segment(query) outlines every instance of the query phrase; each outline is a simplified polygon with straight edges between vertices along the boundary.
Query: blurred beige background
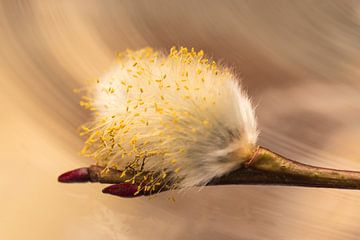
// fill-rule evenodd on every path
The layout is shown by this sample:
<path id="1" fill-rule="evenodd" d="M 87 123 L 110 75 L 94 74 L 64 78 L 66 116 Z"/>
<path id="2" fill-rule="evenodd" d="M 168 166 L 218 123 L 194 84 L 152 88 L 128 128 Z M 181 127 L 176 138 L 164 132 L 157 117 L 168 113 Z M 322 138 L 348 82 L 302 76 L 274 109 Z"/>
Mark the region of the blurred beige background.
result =
<path id="1" fill-rule="evenodd" d="M 0 239 L 66 239 L 242 239 L 314 239 L 319 240 L 360 239 L 360 192 L 354 191 L 256 186 L 207 188 L 201 191 L 195 190 L 176 196 L 176 203 L 168 202 L 169 192 L 153 198 L 123 199 L 101 194 L 102 186 L 97 184 L 65 185 L 56 182 L 57 175 L 70 169 L 91 164 L 91 160 L 78 156 L 82 143 L 76 129 L 89 115 L 78 104 L 79 96 L 71 90 L 102 74 L 113 60 L 116 52 L 129 48 L 140 48 L 148 45 L 165 50 L 174 45 L 202 48 L 211 56 L 235 68 L 243 77 L 243 83 L 256 103 L 259 122 L 262 130 L 260 143 L 294 159 L 323 166 L 360 170 L 360 1 L 354 1 L 155 1 L 99 1 L 1 0 L 0 5 L 0 103 L 1 110 L 0 127 Z"/>

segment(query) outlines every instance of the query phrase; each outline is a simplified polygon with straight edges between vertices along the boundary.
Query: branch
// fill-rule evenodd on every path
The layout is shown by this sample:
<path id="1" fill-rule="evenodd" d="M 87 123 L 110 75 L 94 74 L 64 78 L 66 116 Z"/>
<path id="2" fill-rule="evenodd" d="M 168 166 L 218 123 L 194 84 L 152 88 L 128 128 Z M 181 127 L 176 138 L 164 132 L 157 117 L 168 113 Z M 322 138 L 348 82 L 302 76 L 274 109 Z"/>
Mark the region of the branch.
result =
<path id="1" fill-rule="evenodd" d="M 265 148 L 260 147 L 249 164 L 244 163 L 235 170 L 226 175 L 213 179 L 206 186 L 219 185 L 272 185 L 295 186 L 331 188 L 346 189 L 360 189 L 360 172 L 333 169 L 317 167 L 300 163 L 286 158 Z M 103 192 L 125 197 L 134 197 L 134 194 L 142 183 L 140 182 L 147 173 L 145 172 L 141 175 L 131 184 L 123 181 L 132 177 L 126 175 L 121 177 L 122 171 L 111 169 L 104 170 L 104 167 L 96 166 L 93 165 L 88 168 L 84 168 L 76 169 L 61 175 L 58 180 L 61 182 L 95 182 L 116 184 L 103 189 Z M 164 186 L 157 186 L 155 190 L 150 192 L 142 191 L 135 196 L 147 195 L 169 190 Z"/>

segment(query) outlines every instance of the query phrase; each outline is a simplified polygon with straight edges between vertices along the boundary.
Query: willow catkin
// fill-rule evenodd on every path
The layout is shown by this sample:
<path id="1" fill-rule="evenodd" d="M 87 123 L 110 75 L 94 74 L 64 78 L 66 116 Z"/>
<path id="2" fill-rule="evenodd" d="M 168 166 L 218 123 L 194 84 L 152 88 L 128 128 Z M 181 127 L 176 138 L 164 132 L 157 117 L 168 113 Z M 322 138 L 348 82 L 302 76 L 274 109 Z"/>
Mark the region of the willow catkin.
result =
<path id="1" fill-rule="evenodd" d="M 168 188 L 183 188 L 204 185 L 214 178 L 226 174 L 244 162 L 254 149 L 258 133 L 254 111 L 249 99 L 240 86 L 238 77 L 224 66 L 218 66 L 215 62 L 204 57 L 204 52 L 172 47 L 169 54 L 146 48 L 135 51 L 128 50 L 120 54 L 114 66 L 91 86 L 80 104 L 94 112 L 94 120 L 82 126 L 81 135 L 86 135 L 87 139 L 82 153 L 95 159 L 98 165 L 123 170 L 124 182 L 135 182 L 139 177 L 143 178 L 138 190 L 149 191 L 159 185 L 169 184 Z"/>

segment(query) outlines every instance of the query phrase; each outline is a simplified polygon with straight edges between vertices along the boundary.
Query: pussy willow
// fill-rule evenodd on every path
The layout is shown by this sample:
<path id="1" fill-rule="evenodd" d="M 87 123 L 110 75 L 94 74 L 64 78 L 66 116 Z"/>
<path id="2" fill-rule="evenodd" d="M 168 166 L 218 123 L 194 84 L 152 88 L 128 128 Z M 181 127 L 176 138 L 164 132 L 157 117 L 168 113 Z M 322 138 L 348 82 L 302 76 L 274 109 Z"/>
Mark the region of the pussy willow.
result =
<path id="1" fill-rule="evenodd" d="M 248 159 L 255 149 L 258 133 L 255 115 L 249 99 L 240 86 L 238 77 L 228 68 L 219 65 L 204 56 L 204 52 L 182 47 L 178 49 L 173 47 L 168 54 L 147 48 L 136 51 L 129 50 L 119 54 L 117 61 L 111 69 L 88 88 L 88 93 L 83 98 L 80 104 L 93 112 L 93 120 L 82 126 L 81 135 L 88 137 L 81 153 L 96 160 L 98 165 L 113 169 L 123 170 L 122 175 L 124 182 L 142 182 L 138 186 L 138 192 L 148 192 L 156 189 L 160 185 L 170 189 L 205 185 L 213 179 L 231 171 Z"/>

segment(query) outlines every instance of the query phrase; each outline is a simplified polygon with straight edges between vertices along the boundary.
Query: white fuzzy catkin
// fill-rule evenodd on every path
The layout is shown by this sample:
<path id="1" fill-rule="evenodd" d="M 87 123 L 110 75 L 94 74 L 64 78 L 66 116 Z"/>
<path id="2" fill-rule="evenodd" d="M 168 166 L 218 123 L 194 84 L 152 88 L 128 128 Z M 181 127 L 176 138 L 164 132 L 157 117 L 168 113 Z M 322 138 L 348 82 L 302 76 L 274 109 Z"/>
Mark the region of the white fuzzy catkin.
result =
<path id="1" fill-rule="evenodd" d="M 240 87 L 238 78 L 227 69 L 204 57 L 203 51 L 196 52 L 182 47 L 177 50 L 174 46 L 168 54 L 155 51 L 149 48 L 121 53 L 118 60 L 111 70 L 98 80 L 96 84 L 90 87 L 89 95 L 83 98 L 81 105 L 95 112 L 94 121 L 83 126 L 82 134 L 89 136 L 82 153 L 95 159 L 99 165 L 133 172 L 133 178 L 125 181 L 132 181 L 146 171 L 150 174 L 144 177 L 146 191 L 157 185 L 164 184 L 165 179 L 170 180 L 173 187 L 183 188 L 204 185 L 214 178 L 226 174 L 248 159 L 255 147 L 258 134 L 255 115 L 250 100 Z"/>

